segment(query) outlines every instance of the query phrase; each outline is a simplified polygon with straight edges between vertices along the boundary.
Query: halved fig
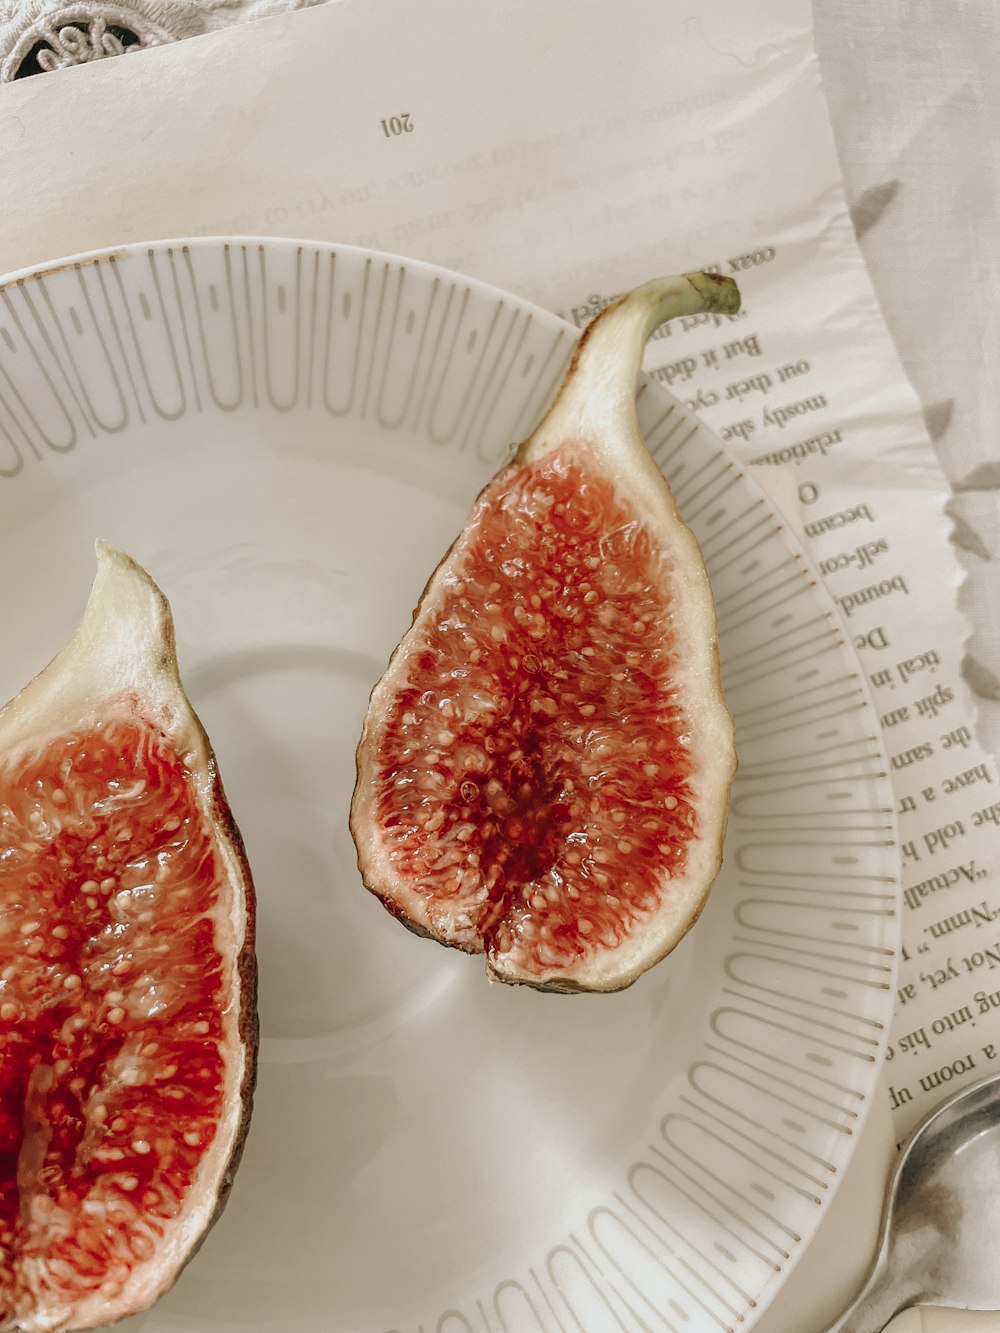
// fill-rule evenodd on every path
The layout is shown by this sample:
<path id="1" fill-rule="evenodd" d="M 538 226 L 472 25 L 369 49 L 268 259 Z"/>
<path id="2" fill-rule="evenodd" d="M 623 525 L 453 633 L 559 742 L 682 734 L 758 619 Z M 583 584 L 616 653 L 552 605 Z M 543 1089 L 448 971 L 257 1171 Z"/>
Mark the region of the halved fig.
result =
<path id="1" fill-rule="evenodd" d="M 536 430 L 478 497 L 464 529 L 432 575 L 406 634 L 372 694 L 358 751 L 351 824 L 364 882 L 404 924 L 449 946 L 484 954 L 491 979 L 565 991 L 613 991 L 625 987 L 670 951 L 695 921 L 719 867 L 735 758 L 733 731 L 720 683 L 714 602 L 700 550 L 640 435 L 633 399 L 644 346 L 653 330 L 668 317 L 708 310 L 736 311 L 740 295 L 731 279 L 696 273 L 649 282 L 608 307 L 586 330 L 554 402 Z"/>
<path id="2" fill-rule="evenodd" d="M 224 797 L 211 747 L 180 685 L 169 604 L 146 573 L 125 554 L 99 543 L 97 576 L 81 625 L 70 643 L 0 714 L 0 1328 L 30 1333 L 95 1327 L 146 1308 L 171 1284 L 224 1204 L 246 1132 L 254 1083 L 256 1032 L 253 889 L 241 842 Z"/>

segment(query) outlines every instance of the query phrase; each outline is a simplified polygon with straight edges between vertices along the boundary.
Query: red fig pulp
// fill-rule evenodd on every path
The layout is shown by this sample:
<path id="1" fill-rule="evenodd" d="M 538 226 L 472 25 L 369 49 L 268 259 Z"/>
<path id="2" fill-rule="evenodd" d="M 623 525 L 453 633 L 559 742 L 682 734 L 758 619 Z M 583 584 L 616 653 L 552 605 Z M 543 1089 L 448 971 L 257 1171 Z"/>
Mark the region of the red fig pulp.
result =
<path id="1" fill-rule="evenodd" d="M 100 545 L 98 575 L 81 627 L 69 645 L 0 715 L 0 1327 L 36 1333 L 104 1324 L 147 1307 L 171 1284 L 225 1201 L 247 1127 L 254 1076 L 256 1033 L 252 884 L 207 739 L 183 693 L 177 670 L 169 607 L 146 573 L 124 554 Z"/>
<path id="2" fill-rule="evenodd" d="M 718 869 L 735 758 L 732 728 L 720 685 L 714 606 L 701 552 L 639 435 L 633 399 L 643 345 L 655 326 L 675 314 L 738 307 L 735 284 L 712 275 L 694 274 L 647 284 L 607 309 L 586 331 L 556 400 L 535 432 L 480 495 L 461 534 L 430 580 L 408 630 L 371 698 L 360 747 L 351 822 L 364 881 L 404 923 L 451 946 L 484 954 L 492 978 L 559 990 L 620 990 L 671 950 L 696 918 Z"/>

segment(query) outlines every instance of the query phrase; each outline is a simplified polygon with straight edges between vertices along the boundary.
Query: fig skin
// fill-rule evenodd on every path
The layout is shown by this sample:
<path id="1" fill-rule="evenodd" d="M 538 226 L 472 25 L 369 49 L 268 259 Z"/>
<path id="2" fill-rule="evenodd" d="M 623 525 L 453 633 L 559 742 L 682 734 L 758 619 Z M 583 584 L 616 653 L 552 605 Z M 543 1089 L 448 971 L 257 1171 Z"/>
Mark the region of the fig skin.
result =
<path id="1" fill-rule="evenodd" d="M 674 637 L 682 646 L 695 721 L 701 730 L 700 758 L 708 775 L 703 802 L 696 807 L 704 825 L 697 841 L 697 864 L 688 884 L 672 885 L 674 910 L 640 925 L 613 949 L 593 950 L 580 966 L 529 969 L 486 950 L 489 979 L 567 993 L 621 991 L 668 954 L 696 922 L 721 865 L 730 785 L 737 766 L 732 724 L 723 698 L 713 600 L 700 548 L 679 513 L 672 492 L 641 438 L 633 402 L 644 346 L 653 329 L 670 317 L 702 311 L 736 312 L 740 296 L 732 280 L 712 274 L 696 273 L 649 282 L 610 305 L 584 331 L 556 397 L 537 428 L 480 494 L 466 523 L 427 582 L 408 629 L 372 692 L 356 757 L 357 777 L 350 819 L 363 884 L 410 930 L 466 952 L 484 952 L 482 940 L 471 937 L 463 924 L 453 929 L 424 905 L 416 886 L 404 883 L 381 844 L 375 790 L 380 763 L 379 748 L 398 691 L 406 684 L 408 660 L 421 648 L 421 627 L 441 611 L 449 571 L 464 579 L 467 571 L 459 564 L 467 539 L 500 478 L 540 464 L 568 443 L 610 480 L 648 529 L 660 534 L 673 562 L 681 628 Z"/>
<path id="2" fill-rule="evenodd" d="M 162 1244 L 149 1259 L 137 1261 L 119 1296 L 88 1295 L 76 1303 L 12 1311 L 11 1333 L 47 1333 L 51 1330 L 84 1330 L 118 1322 L 151 1307 L 176 1281 L 226 1207 L 248 1133 L 255 1091 L 259 1034 L 255 942 L 255 895 L 244 843 L 227 800 L 210 741 L 184 693 L 177 663 L 173 620 L 167 599 L 142 567 L 114 546 L 97 542 L 98 571 L 83 619 L 70 642 L 0 713 L 0 753 L 11 767 L 63 734 L 96 731 L 109 721 L 136 721 L 160 733 L 193 774 L 188 788 L 222 869 L 223 889 L 230 898 L 216 909 L 217 928 L 232 932 L 233 951 L 228 955 L 216 941 L 231 983 L 221 999 L 232 1015 L 220 1046 L 225 1056 L 226 1092 L 213 1141 L 203 1152 L 178 1217 L 165 1228 Z"/>

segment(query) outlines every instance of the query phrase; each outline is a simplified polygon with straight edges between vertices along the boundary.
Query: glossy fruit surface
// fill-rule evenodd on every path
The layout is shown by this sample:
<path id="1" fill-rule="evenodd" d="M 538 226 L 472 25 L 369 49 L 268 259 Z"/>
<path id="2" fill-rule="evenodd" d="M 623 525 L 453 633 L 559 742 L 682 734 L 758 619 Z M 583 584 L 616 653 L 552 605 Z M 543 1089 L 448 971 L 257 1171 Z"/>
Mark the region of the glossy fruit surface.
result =
<path id="1" fill-rule="evenodd" d="M 402 642 L 372 696 L 359 749 L 352 826 L 364 882 L 409 926 L 454 947 L 484 953 L 493 978 L 561 990 L 615 990 L 629 984 L 673 947 L 696 917 L 719 866 L 735 752 L 719 678 L 714 607 L 701 553 L 638 432 L 633 399 L 644 343 L 655 326 L 673 315 L 738 306 L 735 285 L 712 275 L 696 274 L 649 283 L 608 308 L 586 331 L 556 400 L 535 432 L 479 496 L 462 533 L 435 572 Z"/>
<path id="2" fill-rule="evenodd" d="M 168 603 L 143 570 L 119 551 L 99 545 L 99 571 L 81 627 L 64 651 L 0 714 L 0 1166 L 0 1329 L 85 1329 L 142 1310 L 170 1285 L 222 1205 L 228 1191 L 250 1115 L 256 1045 L 252 886 L 238 833 L 229 813 L 210 746 L 180 687 Z"/>

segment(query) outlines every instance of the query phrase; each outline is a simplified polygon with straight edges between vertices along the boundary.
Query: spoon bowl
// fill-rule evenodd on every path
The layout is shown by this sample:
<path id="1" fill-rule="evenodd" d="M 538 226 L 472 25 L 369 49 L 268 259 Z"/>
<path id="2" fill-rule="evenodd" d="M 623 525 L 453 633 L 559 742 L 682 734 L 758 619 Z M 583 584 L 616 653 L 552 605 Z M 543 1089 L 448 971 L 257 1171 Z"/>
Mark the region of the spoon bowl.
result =
<path id="1" fill-rule="evenodd" d="M 913 1306 L 929 1305 L 971 1310 L 1000 1310 L 1000 1256 L 996 1239 L 1000 1229 L 1000 1073 L 961 1090 L 931 1113 L 914 1131 L 902 1149 L 888 1190 L 876 1258 L 860 1295 L 827 1333 L 879 1333 L 897 1313 Z"/>

